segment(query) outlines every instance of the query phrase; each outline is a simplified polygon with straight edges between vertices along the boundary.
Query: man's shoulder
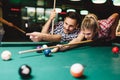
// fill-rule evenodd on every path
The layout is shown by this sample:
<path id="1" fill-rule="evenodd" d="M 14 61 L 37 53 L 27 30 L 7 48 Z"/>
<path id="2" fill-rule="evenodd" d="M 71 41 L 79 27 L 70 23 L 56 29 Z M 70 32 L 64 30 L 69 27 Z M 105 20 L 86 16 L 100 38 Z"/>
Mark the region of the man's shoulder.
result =
<path id="1" fill-rule="evenodd" d="M 59 21 L 58 24 L 63 24 L 64 22 L 63 21 Z"/>
<path id="2" fill-rule="evenodd" d="M 60 21 L 56 23 L 56 26 L 61 26 L 65 23 L 62 21 Z"/>

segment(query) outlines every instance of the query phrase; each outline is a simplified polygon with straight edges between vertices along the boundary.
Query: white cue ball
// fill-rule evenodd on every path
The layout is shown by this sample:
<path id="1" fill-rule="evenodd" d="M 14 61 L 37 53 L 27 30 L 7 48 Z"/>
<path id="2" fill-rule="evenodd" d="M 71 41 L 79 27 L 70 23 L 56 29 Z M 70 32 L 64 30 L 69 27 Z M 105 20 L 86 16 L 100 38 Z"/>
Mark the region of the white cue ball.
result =
<path id="1" fill-rule="evenodd" d="M 82 76 L 83 74 L 83 72 L 84 68 L 82 64 L 76 63 L 72 65 L 70 69 L 71 74 L 73 75 L 71 76 L 77 77 L 77 78 Z"/>
<path id="2" fill-rule="evenodd" d="M 2 60 L 7 60 L 11 59 L 11 52 L 7 50 L 6 50 L 2 52 L 1 55 Z"/>
<path id="3" fill-rule="evenodd" d="M 47 48 L 49 46 L 45 45 L 42 45 L 42 48 Z"/>

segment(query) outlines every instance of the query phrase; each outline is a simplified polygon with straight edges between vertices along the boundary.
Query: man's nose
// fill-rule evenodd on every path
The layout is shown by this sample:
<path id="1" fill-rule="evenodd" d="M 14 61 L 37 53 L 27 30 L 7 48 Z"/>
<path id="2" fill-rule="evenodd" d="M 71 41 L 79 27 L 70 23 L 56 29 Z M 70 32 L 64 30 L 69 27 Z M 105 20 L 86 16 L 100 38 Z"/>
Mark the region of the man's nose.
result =
<path id="1" fill-rule="evenodd" d="M 67 24 L 66 29 L 69 29 L 69 25 L 68 26 Z"/>

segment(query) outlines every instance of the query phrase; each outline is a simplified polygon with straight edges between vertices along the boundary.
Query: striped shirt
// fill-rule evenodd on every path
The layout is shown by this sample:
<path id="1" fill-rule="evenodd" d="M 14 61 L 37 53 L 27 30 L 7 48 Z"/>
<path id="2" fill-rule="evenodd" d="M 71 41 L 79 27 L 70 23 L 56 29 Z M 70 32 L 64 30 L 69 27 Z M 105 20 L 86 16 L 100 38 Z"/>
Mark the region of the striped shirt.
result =
<path id="1" fill-rule="evenodd" d="M 58 34 L 62 36 L 61 42 L 68 42 L 77 37 L 79 32 L 80 32 L 80 29 L 75 29 L 72 33 L 66 34 L 64 33 L 63 26 L 64 22 L 62 21 L 58 22 L 54 27 L 53 35 L 54 34 Z M 51 30 L 50 33 L 52 33 Z"/>

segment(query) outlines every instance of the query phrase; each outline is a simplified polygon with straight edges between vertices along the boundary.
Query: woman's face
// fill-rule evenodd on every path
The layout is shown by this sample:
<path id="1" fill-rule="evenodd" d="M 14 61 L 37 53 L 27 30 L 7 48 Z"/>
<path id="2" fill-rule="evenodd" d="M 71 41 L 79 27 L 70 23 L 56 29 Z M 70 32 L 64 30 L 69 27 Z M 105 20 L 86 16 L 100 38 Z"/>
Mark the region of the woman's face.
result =
<path id="1" fill-rule="evenodd" d="M 87 40 L 92 40 L 96 33 L 97 32 L 92 31 L 94 30 L 89 29 L 85 29 L 83 30 L 82 31 L 82 32 L 84 36 Z"/>

